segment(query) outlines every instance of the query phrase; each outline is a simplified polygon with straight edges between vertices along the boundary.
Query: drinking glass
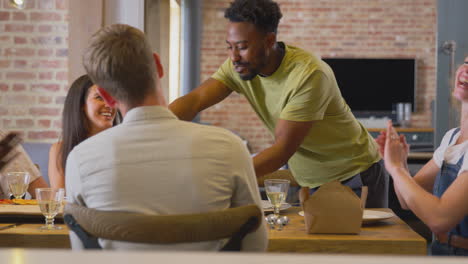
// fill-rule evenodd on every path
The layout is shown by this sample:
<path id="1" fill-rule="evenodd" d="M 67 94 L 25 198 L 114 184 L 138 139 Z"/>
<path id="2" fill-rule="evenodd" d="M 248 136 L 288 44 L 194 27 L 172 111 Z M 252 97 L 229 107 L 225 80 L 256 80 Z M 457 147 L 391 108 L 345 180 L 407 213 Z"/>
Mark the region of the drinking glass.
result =
<path id="1" fill-rule="evenodd" d="M 412 106 L 411 103 L 405 103 L 404 106 L 404 118 L 403 127 L 410 127 L 411 121 L 412 110 Z"/>
<path id="2" fill-rule="evenodd" d="M 40 209 L 42 213 L 45 217 L 45 225 L 40 227 L 39 229 L 46 230 L 63 229 L 60 227 L 54 225 L 54 218 L 59 212 L 61 208 L 63 203 L 64 193 L 64 188 L 37 188 L 36 191 L 36 198 L 38 202 Z"/>
<path id="3" fill-rule="evenodd" d="M 397 103 L 396 106 L 396 119 L 398 124 L 402 127 L 409 127 L 411 123 L 412 105 L 411 103 L 405 103 L 401 102 L 403 103 Z"/>
<path id="4" fill-rule="evenodd" d="M 288 191 L 290 182 L 289 180 L 279 179 L 268 179 L 264 181 L 265 190 L 268 198 L 273 207 L 274 211 L 274 216 L 279 217 L 280 212 L 280 208 L 282 204 L 286 199 L 286 198 Z"/>
<path id="5" fill-rule="evenodd" d="M 6 174 L 8 186 L 11 194 L 12 194 L 15 199 L 20 199 L 24 196 L 27 191 L 29 184 L 30 177 L 29 173 L 25 172 L 10 172 Z"/>

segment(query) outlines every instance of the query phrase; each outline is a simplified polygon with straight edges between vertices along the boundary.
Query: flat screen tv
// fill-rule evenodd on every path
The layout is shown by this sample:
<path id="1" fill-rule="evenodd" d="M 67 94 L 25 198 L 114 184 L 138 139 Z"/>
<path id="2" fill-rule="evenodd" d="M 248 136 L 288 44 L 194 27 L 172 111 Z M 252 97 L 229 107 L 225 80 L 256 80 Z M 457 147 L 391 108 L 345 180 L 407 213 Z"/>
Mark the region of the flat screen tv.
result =
<path id="1" fill-rule="evenodd" d="M 395 112 L 394 105 L 399 102 L 408 102 L 412 104 L 412 109 L 414 112 L 415 106 L 416 68 L 415 59 L 379 59 L 345 58 L 324 58 L 324 60 L 333 70 L 342 94 L 344 98 L 354 114 L 358 117 L 365 117 L 374 116 L 381 117 L 386 116 L 393 117 Z"/>

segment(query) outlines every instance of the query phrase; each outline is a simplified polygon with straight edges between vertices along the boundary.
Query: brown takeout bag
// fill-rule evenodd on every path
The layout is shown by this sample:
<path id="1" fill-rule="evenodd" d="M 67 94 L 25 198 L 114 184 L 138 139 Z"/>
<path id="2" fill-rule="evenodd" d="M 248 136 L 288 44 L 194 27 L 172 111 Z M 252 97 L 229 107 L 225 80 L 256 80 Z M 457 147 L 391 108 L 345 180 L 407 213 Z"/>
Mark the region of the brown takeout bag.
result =
<path id="1" fill-rule="evenodd" d="M 338 181 L 332 181 L 321 186 L 313 195 L 309 195 L 309 188 L 305 187 L 300 190 L 300 200 L 304 213 L 304 217 L 307 233 L 332 234 L 359 234 L 362 222 L 363 210 L 361 206 L 361 199 L 348 187 L 343 185 Z"/>

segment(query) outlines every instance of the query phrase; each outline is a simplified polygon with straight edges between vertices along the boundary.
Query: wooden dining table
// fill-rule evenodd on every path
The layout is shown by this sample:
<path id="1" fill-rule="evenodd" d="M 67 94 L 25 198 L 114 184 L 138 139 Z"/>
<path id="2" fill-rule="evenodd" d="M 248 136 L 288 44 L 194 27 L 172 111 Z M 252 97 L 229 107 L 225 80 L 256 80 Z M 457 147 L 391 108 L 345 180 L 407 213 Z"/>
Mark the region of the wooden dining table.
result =
<path id="1" fill-rule="evenodd" d="M 55 225 L 62 228 L 59 230 L 40 230 L 40 227 L 45 225 L 44 221 L 45 219 L 40 210 L 38 205 L 30 204 L 0 204 L 0 247 L 43 248 L 70 248 L 69 233 L 67 226 L 63 222 L 63 216 L 61 212 L 55 217 Z"/>
<path id="2" fill-rule="evenodd" d="M 290 253 L 294 252 L 305 253 L 323 253 L 332 254 L 336 253 L 355 254 L 388 254 L 411 255 L 426 255 L 426 240 L 415 232 L 404 222 L 396 216 L 373 224 L 363 226 L 360 233 L 355 235 L 306 234 L 305 229 L 304 218 L 298 214 L 300 207 L 292 207 L 280 213 L 289 217 L 290 223 L 281 230 L 269 230 L 269 252 L 275 252 Z M 42 223 L 38 222 L 22 223 L 17 221 L 16 226 L 9 226 L 16 222 L 0 222 L 0 247 L 8 247 L 66 249 L 70 249 L 69 230 L 65 224 L 57 224 L 62 230 L 38 230 Z M 390 212 L 390 209 L 375 209 Z M 6 229 L 1 228 L 8 225 Z"/>
<path id="3" fill-rule="evenodd" d="M 370 254 L 427 255 L 427 245 L 426 240 L 414 231 L 403 221 L 395 215 L 391 218 L 373 223 L 374 224 L 363 225 L 359 234 L 310 234 L 306 233 L 305 229 L 304 217 L 299 215 L 300 207 L 292 207 L 281 212 L 281 215 L 285 215 L 289 217 L 290 221 L 281 231 L 277 229 L 269 229 L 269 252 L 277 252 L 288 253 L 292 252 L 305 253 L 323 253 Z M 388 212 L 392 212 L 391 209 L 371 209 Z"/>
<path id="4" fill-rule="evenodd" d="M 55 224 L 63 229 L 60 230 L 40 230 L 39 227 L 43 226 L 43 223 L 16 223 L 15 226 L 10 227 L 13 223 L 0 223 L 0 247 L 5 247 L 10 248 L 14 247 L 25 248 L 46 248 L 65 249 L 70 248 L 69 231 L 68 227 L 64 224 Z M 6 225 L 8 228 L 2 230 Z"/>

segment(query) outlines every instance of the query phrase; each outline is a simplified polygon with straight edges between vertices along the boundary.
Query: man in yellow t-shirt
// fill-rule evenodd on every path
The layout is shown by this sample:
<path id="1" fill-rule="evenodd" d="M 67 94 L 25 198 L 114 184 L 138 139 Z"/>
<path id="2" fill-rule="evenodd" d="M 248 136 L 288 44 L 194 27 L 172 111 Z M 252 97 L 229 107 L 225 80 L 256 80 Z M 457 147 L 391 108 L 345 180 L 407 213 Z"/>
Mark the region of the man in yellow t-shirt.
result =
<path id="1" fill-rule="evenodd" d="M 341 95 L 332 70 L 325 62 L 303 50 L 276 41 L 278 23 L 282 15 L 278 5 L 270 0 L 235 0 L 225 12 L 225 18 L 229 19 L 226 42 L 228 47 L 229 57 L 213 76 L 191 92 L 173 102 L 169 107 L 182 120 L 191 120 L 199 112 L 221 101 L 234 91 L 244 95 L 265 125 L 274 134 L 275 140 L 273 145 L 256 155 L 253 160 L 257 177 L 274 171 L 287 163 L 299 185 L 315 190 L 320 185 L 333 180 L 338 180 L 349 186 L 359 195 L 362 185 L 369 185 L 368 207 L 388 207 L 388 176 L 385 171 L 375 142 L 364 127 L 355 118 Z"/>

